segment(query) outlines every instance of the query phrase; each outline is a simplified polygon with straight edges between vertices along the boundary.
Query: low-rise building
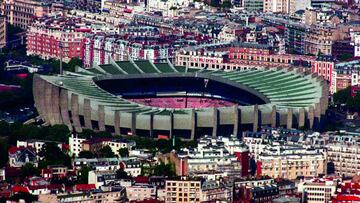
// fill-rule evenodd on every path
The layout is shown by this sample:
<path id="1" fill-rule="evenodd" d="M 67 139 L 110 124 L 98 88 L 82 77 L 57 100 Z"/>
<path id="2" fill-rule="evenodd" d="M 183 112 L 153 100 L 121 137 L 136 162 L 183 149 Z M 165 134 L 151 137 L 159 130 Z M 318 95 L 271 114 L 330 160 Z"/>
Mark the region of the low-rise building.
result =
<path id="1" fill-rule="evenodd" d="M 8 149 L 9 162 L 9 166 L 12 167 L 21 167 L 26 164 L 28 163 L 32 164 L 36 167 L 38 163 L 37 154 L 35 150 L 31 148 L 23 147 L 10 147 L 9 151 Z"/>
<path id="2" fill-rule="evenodd" d="M 190 202 L 199 203 L 201 202 L 201 188 L 202 182 L 199 180 L 188 180 L 185 179 L 181 180 L 166 180 L 166 184 L 165 188 L 166 192 L 166 198 L 165 202 L 168 203 Z"/>
<path id="3" fill-rule="evenodd" d="M 102 186 L 109 184 L 117 179 L 116 176 L 116 172 L 112 170 L 102 171 L 97 171 L 91 170 L 93 171 L 89 171 L 88 178 L 88 184 L 93 184 L 97 187 L 95 188 L 99 188 Z"/>

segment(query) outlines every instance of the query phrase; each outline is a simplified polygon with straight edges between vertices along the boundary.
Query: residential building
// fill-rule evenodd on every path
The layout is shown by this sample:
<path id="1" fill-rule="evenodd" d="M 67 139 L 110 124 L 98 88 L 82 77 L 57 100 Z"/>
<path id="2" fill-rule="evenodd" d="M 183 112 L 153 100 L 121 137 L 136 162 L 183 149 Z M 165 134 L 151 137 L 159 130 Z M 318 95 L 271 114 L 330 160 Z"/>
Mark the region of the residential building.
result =
<path id="1" fill-rule="evenodd" d="M 27 29 L 30 24 L 34 21 L 34 19 L 43 17 L 50 13 L 51 11 L 51 4 L 46 1 L 30 0 L 4 0 L 1 4 L 1 9 L 2 15 L 6 16 L 7 20 L 8 23 L 17 27 L 19 27 L 23 29 Z"/>
<path id="2" fill-rule="evenodd" d="M 263 7 L 263 12 L 282 13 L 287 14 L 291 14 L 295 13 L 296 5 L 296 1 L 294 0 L 264 0 Z"/>
<path id="3" fill-rule="evenodd" d="M 220 202 L 232 202 L 233 196 L 233 187 L 231 186 L 227 186 L 226 184 L 215 181 L 206 181 L 202 183 L 201 190 L 201 201 L 204 202 L 215 202 L 213 201 Z"/>
<path id="4" fill-rule="evenodd" d="M 156 198 L 157 190 L 155 186 L 148 184 L 135 183 L 134 185 L 127 187 L 126 188 L 126 194 L 129 201 L 140 201 L 150 199 L 154 199 Z"/>
<path id="5" fill-rule="evenodd" d="M 330 202 L 332 196 L 334 196 L 336 191 L 337 185 L 336 181 L 331 179 L 316 178 L 313 178 L 309 179 L 303 179 L 298 185 L 298 193 L 302 193 L 302 197 L 304 197 L 304 201 L 311 203 L 326 202 Z"/>
<path id="6" fill-rule="evenodd" d="M 77 135 L 76 134 L 72 134 L 69 138 L 69 150 L 70 148 L 69 152 L 70 156 L 78 157 L 80 152 L 82 151 L 82 141 L 83 143 L 86 139 L 85 138 L 81 138 Z"/>
<path id="7" fill-rule="evenodd" d="M 38 153 L 42 151 L 42 149 L 46 142 L 50 142 L 49 141 L 41 140 L 31 139 L 33 140 L 29 140 L 23 141 L 17 140 L 17 147 L 26 147 L 30 148 L 35 149 L 35 152 Z M 59 148 L 61 149 L 63 148 L 63 144 L 58 142 L 53 142 L 55 143 L 56 143 Z M 50 141 L 52 142 L 54 141 Z"/>
<path id="8" fill-rule="evenodd" d="M 339 60 L 342 59 L 343 56 L 347 56 L 351 58 L 354 57 L 354 51 L 355 49 L 353 43 L 349 40 L 337 40 L 339 41 L 334 41 L 332 45 L 332 56 L 337 59 Z"/>
<path id="9" fill-rule="evenodd" d="M 320 55 L 332 55 L 332 45 L 333 41 L 337 40 L 337 36 L 334 32 L 337 30 L 329 26 L 325 26 L 317 25 L 311 27 L 306 31 L 305 38 L 305 50 L 304 54 Z"/>
<path id="10" fill-rule="evenodd" d="M 235 136 L 231 136 L 230 138 L 221 137 L 213 138 L 209 136 L 205 136 L 199 139 L 197 148 L 193 149 L 183 149 L 183 152 L 178 155 L 180 157 L 187 157 L 188 171 L 189 174 L 210 171 L 226 171 L 228 176 L 236 176 L 237 173 L 239 177 L 242 174 L 246 175 L 248 172 L 248 150 L 246 146 L 239 140 Z M 246 170 L 241 174 L 241 167 L 243 163 Z M 238 157 L 234 155 L 237 153 Z M 244 156 L 241 158 L 242 154 Z"/>
<path id="11" fill-rule="evenodd" d="M 88 178 L 88 184 L 93 184 L 97 187 L 95 188 L 99 188 L 102 186 L 104 186 L 113 182 L 117 179 L 116 176 L 116 171 L 111 170 L 103 171 L 97 171 L 91 170 L 93 171 L 89 171 Z"/>
<path id="12" fill-rule="evenodd" d="M 37 166 L 38 162 L 37 158 L 37 154 L 35 150 L 31 148 L 23 147 L 10 147 L 9 151 L 8 149 L 9 163 L 10 167 L 21 167 L 26 164 L 29 163 L 35 165 L 33 166 Z"/>
<path id="13" fill-rule="evenodd" d="M 234 186 L 234 203 L 253 202 L 259 203 L 262 202 L 271 203 L 273 199 L 279 197 L 279 191 L 275 183 L 274 184 L 274 179 L 266 177 L 262 178 L 246 179 L 236 180 L 235 179 Z"/>
<path id="14" fill-rule="evenodd" d="M 317 176 L 325 173 L 326 163 L 326 155 L 322 149 L 318 149 L 304 148 L 300 146 L 296 146 L 282 145 L 280 146 L 268 145 L 263 149 L 264 151 L 259 156 L 257 163 L 258 168 L 256 173 L 263 175 L 267 175 L 274 178 L 283 178 L 293 180 L 300 176 Z"/>
<path id="15" fill-rule="evenodd" d="M 335 173 L 340 176 L 354 176 L 359 175 L 360 165 L 360 147 L 358 143 L 357 144 L 358 138 L 355 136 L 345 134 L 344 136 L 340 135 L 336 135 L 331 138 L 331 142 L 326 145 L 327 151 L 328 161 L 333 163 L 335 168 Z"/>
<path id="16" fill-rule="evenodd" d="M 166 198 L 165 202 L 168 203 L 192 202 L 196 203 L 200 203 L 201 201 L 201 186 L 202 184 L 200 180 L 188 180 L 185 179 L 181 180 L 166 180 L 166 184 L 165 188 L 166 192 Z"/>
<path id="17" fill-rule="evenodd" d="M 244 0 L 243 6 L 244 4 L 244 9 L 250 11 L 263 11 L 264 4 L 263 0 Z"/>
<path id="18" fill-rule="evenodd" d="M 38 20 L 31 25 L 28 30 L 27 35 L 27 55 L 36 55 L 46 60 L 51 59 L 58 59 L 62 58 L 64 62 L 69 62 L 73 58 L 81 58 L 82 41 L 85 37 L 86 33 L 91 32 L 91 27 L 84 26 L 84 22 L 79 18 L 52 17 L 50 18 L 43 18 Z"/>
<path id="19" fill-rule="evenodd" d="M 93 158 L 89 159 L 85 158 L 74 158 L 73 161 L 73 165 L 75 169 L 79 169 L 83 166 L 87 166 L 91 168 L 92 170 L 101 171 L 112 170 L 116 171 L 116 170 L 120 169 L 120 160 L 117 158 Z"/>
<path id="20" fill-rule="evenodd" d="M 360 83 L 359 79 L 360 69 L 360 60 L 353 60 L 349 61 L 343 62 L 335 64 L 335 69 L 333 69 L 332 74 L 332 79 L 331 90 L 333 93 L 351 86 L 355 86 L 359 84 Z"/>
<path id="21" fill-rule="evenodd" d="M 6 16 L 0 16 L 0 49 L 4 48 L 5 46 L 6 48 L 7 42 L 7 21 Z"/>
<path id="22" fill-rule="evenodd" d="M 140 162 L 136 160 L 130 160 L 132 159 L 120 162 L 120 168 L 124 170 L 127 174 L 133 177 L 136 177 L 141 175 L 141 164 Z"/>

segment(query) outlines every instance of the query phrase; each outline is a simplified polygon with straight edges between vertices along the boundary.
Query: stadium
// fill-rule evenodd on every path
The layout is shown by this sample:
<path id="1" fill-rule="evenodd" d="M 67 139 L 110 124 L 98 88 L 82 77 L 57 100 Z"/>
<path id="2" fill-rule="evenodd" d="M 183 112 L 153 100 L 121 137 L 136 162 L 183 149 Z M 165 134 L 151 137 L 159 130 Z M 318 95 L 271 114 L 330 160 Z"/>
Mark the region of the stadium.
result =
<path id="1" fill-rule="evenodd" d="M 115 134 L 123 134 L 153 137 L 165 137 L 170 138 L 174 136 L 186 139 L 195 139 L 203 134 L 227 136 L 231 134 L 239 135 L 243 130 L 257 130 L 261 126 L 266 126 L 292 128 L 298 127 L 315 128 L 321 121 L 327 107 L 328 97 L 328 85 L 323 79 L 300 69 L 260 68 L 241 71 L 237 70 L 231 71 L 186 68 L 179 66 L 174 66 L 170 63 L 153 63 L 149 61 L 135 61 L 131 60 L 102 65 L 89 69 L 77 68 L 76 72 L 67 72 L 63 75 L 35 75 L 33 85 L 35 105 L 42 119 L 51 125 L 64 124 L 73 130 L 80 132 L 84 129 L 90 129 L 111 132 Z"/>

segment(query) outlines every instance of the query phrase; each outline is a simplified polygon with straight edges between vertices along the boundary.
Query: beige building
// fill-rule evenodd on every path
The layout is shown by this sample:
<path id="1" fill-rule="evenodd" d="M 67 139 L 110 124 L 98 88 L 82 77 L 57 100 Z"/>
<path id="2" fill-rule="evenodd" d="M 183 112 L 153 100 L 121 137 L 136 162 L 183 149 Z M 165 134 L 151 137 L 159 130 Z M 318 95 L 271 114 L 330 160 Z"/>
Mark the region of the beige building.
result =
<path id="1" fill-rule="evenodd" d="M 155 199 L 156 197 L 156 186 L 151 185 L 147 184 L 136 184 L 129 187 L 126 187 L 126 191 L 127 197 L 129 200 L 130 201 L 140 201 L 148 199 Z"/>
<path id="2" fill-rule="evenodd" d="M 168 203 L 190 202 L 196 203 L 200 203 L 201 201 L 201 181 L 199 180 L 166 180 L 166 184 L 165 188 L 166 192 L 166 198 L 165 202 Z"/>
<path id="3" fill-rule="evenodd" d="M 7 24 L 6 17 L 4 16 L 0 16 L 0 49 L 5 47 L 7 43 Z"/>
<path id="4" fill-rule="evenodd" d="M 355 176 L 360 174 L 360 148 L 356 140 L 350 136 L 344 136 L 346 135 L 342 136 L 338 136 L 340 137 L 334 142 L 327 145 L 327 147 L 328 161 L 334 163 L 335 171 L 336 174 L 340 176 Z M 343 140 L 348 139 L 348 142 Z"/>
<path id="5" fill-rule="evenodd" d="M 305 37 L 305 54 L 310 54 L 317 55 L 320 53 L 324 55 L 331 55 L 332 53 L 332 45 L 333 41 L 337 40 L 336 29 L 326 26 L 313 26 L 307 30 Z"/>
<path id="6" fill-rule="evenodd" d="M 264 0 L 263 8 L 263 12 L 282 13 L 291 14 L 295 13 L 296 9 L 296 0 Z"/>
<path id="7" fill-rule="evenodd" d="M 6 16 L 9 24 L 25 29 L 32 23 L 35 18 L 43 17 L 49 13 L 50 13 L 51 9 L 51 4 L 40 1 L 34 0 L 5 0 L 1 3 L 0 10 L 2 11 L 2 15 Z"/>
<path id="8" fill-rule="evenodd" d="M 258 162 L 259 160 L 261 167 L 260 171 L 262 175 L 267 175 L 273 178 L 283 178 L 292 180 L 297 178 L 299 176 L 317 176 L 325 173 L 326 162 L 325 161 L 326 159 L 324 153 L 318 149 L 307 149 L 297 146 L 288 146 L 285 145 L 281 146 L 268 146 L 264 149 L 264 153 L 260 154 Z"/>

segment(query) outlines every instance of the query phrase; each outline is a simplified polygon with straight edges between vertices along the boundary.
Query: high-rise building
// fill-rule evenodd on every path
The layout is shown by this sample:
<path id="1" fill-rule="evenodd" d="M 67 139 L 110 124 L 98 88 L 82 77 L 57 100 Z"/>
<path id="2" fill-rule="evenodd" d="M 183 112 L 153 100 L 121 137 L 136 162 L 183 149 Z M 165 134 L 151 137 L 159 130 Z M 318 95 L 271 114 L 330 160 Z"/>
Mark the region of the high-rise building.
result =
<path id="1" fill-rule="evenodd" d="M 168 203 L 191 202 L 196 203 L 200 203 L 201 199 L 201 185 L 202 185 L 200 180 L 166 180 L 166 184 L 165 188 L 166 192 L 166 198 L 165 202 Z"/>
<path id="2" fill-rule="evenodd" d="M 264 4 L 263 0 L 244 0 L 244 8 L 249 11 L 263 11 L 263 4 Z"/>

